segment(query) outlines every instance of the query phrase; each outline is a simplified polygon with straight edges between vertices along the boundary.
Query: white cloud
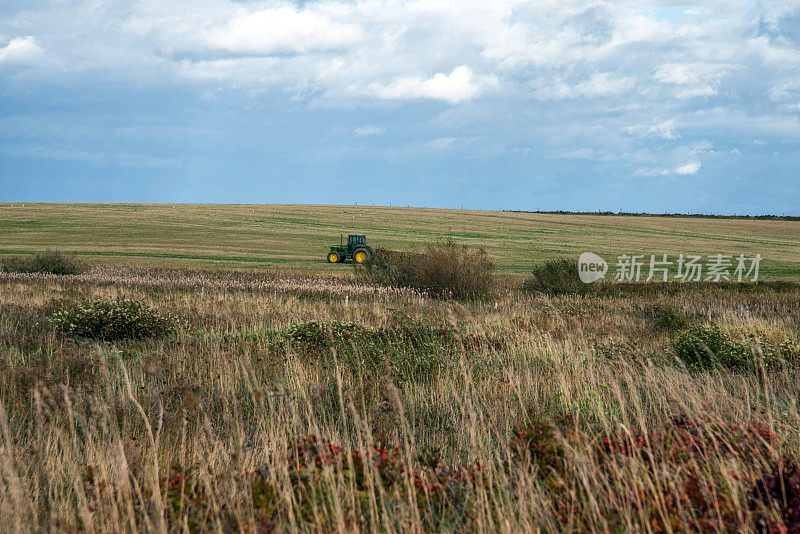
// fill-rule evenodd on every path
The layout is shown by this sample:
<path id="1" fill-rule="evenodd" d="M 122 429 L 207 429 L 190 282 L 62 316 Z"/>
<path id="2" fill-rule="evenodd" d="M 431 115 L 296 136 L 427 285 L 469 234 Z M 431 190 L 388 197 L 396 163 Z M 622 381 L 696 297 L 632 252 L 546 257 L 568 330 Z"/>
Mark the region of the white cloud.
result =
<path id="1" fill-rule="evenodd" d="M 668 140 L 673 140 L 682 137 L 675 127 L 675 119 L 672 119 L 652 125 L 637 125 L 626 127 L 625 130 L 628 134 L 635 137 L 644 138 L 650 137 Z"/>
<path id="2" fill-rule="evenodd" d="M 635 79 L 628 77 L 616 77 L 610 73 L 596 73 L 589 78 L 571 86 L 558 77 L 555 81 L 543 80 L 542 87 L 536 90 L 536 97 L 548 100 L 574 99 L 583 97 L 588 98 L 602 98 L 623 93 L 631 89 L 635 83 Z"/>
<path id="3" fill-rule="evenodd" d="M 11 39 L 5 47 L 0 47 L 0 65 L 4 64 L 11 65 L 28 65 L 36 62 L 43 55 L 44 51 L 33 36 L 29 36 Z"/>
<path id="4" fill-rule="evenodd" d="M 554 150 L 550 157 L 558 159 L 571 159 L 595 161 L 601 161 L 605 162 L 619 160 L 619 156 L 598 151 L 586 148 L 581 148 L 577 149 L 572 149 Z"/>
<path id="5" fill-rule="evenodd" d="M 678 64 L 671 63 L 663 65 L 657 69 L 654 75 L 654 79 L 663 84 L 668 84 L 680 87 L 675 94 L 678 98 L 685 98 L 713 96 L 717 94 L 720 81 L 726 73 L 725 65 L 696 63 Z"/>
<path id="6" fill-rule="evenodd" d="M 683 65 L 667 64 L 658 68 L 653 77 L 660 82 L 678 85 L 687 85 L 697 83 L 699 76 L 697 72 L 693 69 L 691 65 Z"/>
<path id="7" fill-rule="evenodd" d="M 631 7 L 623 2 L 592 0 L 317 0 L 313 2 L 281 0 L 196 0 L 190 9 L 177 0 L 71 0 L 67 2 L 37 2 L 20 9 L 0 8 L 0 32 L 24 36 L 0 46 L 0 63 L 40 61 L 42 54 L 60 68 L 30 70 L 24 84 L 39 76 L 43 83 L 102 80 L 137 88 L 188 87 L 210 107 L 227 105 L 314 111 L 322 109 L 359 110 L 341 130 L 344 136 L 372 137 L 403 130 L 406 118 L 397 108 L 408 101 L 433 101 L 415 123 L 420 143 L 467 151 L 482 145 L 531 147 L 543 157 L 602 161 L 649 176 L 699 173 L 701 160 L 720 157 L 744 139 L 759 138 L 771 144 L 800 142 L 799 105 L 800 41 L 785 17 L 796 9 L 797 1 L 753 5 L 700 0 L 690 9 L 676 9 L 673 0 L 653 0 Z M 363 111 L 381 108 L 380 127 L 360 124 L 371 121 Z M 468 144 L 451 142 L 466 135 L 481 139 Z M 694 143 L 710 138 L 719 152 Z M 9 69 L 0 69 L 0 76 L 16 75 Z"/>
<path id="8" fill-rule="evenodd" d="M 769 95 L 771 100 L 777 102 L 796 101 L 796 99 L 800 97 L 800 80 L 791 80 L 778 84 L 771 89 Z"/>
<path id="9" fill-rule="evenodd" d="M 128 2 L 77 0 L 42 4 L 24 11 L 31 35 L 46 35 L 55 42 L 48 52 L 57 51 L 66 72 L 119 70 L 142 82 L 137 70 L 148 69 L 158 82 L 177 76 L 258 90 L 276 87 L 289 93 L 348 100 L 368 96 L 393 100 L 428 98 L 456 104 L 476 99 L 495 89 L 507 95 L 548 100 L 603 99 L 609 106 L 647 109 L 670 98 L 692 102 L 700 97 L 737 97 L 731 80 L 740 73 L 737 83 L 793 106 L 798 100 L 793 86 L 800 63 L 800 51 L 787 40 L 765 36 L 757 18 L 760 12 L 770 32 L 782 32 L 784 14 L 792 12 L 791 3 L 753 8 L 702 0 L 692 9 L 679 10 L 679 16 L 663 17 L 663 11 L 676 11 L 670 0 L 656 0 L 632 7 L 616 2 L 501 0 L 361 0 L 354 2 L 342 0 L 243 2 L 232 0 L 197 0 L 190 10 L 177 0 L 132 0 Z"/>
<path id="10" fill-rule="evenodd" d="M 696 174 L 700 169 L 702 165 L 699 161 L 693 161 L 678 167 L 674 170 L 674 173 L 680 175 L 692 175 Z"/>
<path id="11" fill-rule="evenodd" d="M 369 91 L 382 99 L 432 99 L 445 101 L 454 104 L 477 97 L 489 89 L 496 88 L 499 83 L 497 77 L 492 75 L 478 78 L 469 67 L 462 65 L 454 69 L 450 74 L 438 73 L 427 79 L 419 77 L 405 77 L 396 79 L 385 85 L 378 83 L 374 83 L 369 86 Z"/>
<path id="12" fill-rule="evenodd" d="M 31 157 L 65 161 L 75 161 L 87 163 L 99 167 L 104 167 L 110 165 L 120 165 L 133 168 L 148 169 L 167 168 L 171 167 L 182 168 L 190 167 L 192 163 L 184 159 L 154 156 L 150 154 L 134 153 L 123 151 L 113 152 L 109 151 L 87 150 L 32 146 L 28 146 L 11 144 L 0 146 L 0 153 L 18 157 Z"/>
<path id="13" fill-rule="evenodd" d="M 692 154 L 698 154 L 709 153 L 713 152 L 714 144 L 710 141 L 704 139 L 702 140 L 694 141 L 688 148 L 690 149 Z"/>
<path id="14" fill-rule="evenodd" d="M 241 8 L 227 23 L 213 26 L 202 33 L 201 44 L 211 50 L 221 50 L 236 54 L 251 54 L 268 55 L 278 53 L 305 53 L 311 51 L 328 50 L 355 45 L 364 35 L 364 31 L 359 24 L 338 22 L 317 12 L 284 6 L 282 7 L 251 12 Z"/>
<path id="15" fill-rule="evenodd" d="M 658 167 L 654 168 L 649 168 L 639 167 L 634 173 L 635 176 L 651 177 L 660 176 L 679 175 L 684 176 L 697 174 L 702 166 L 699 161 L 693 161 L 685 164 L 669 168 Z"/>
<path id="16" fill-rule="evenodd" d="M 375 136 L 379 136 L 386 132 L 385 128 L 374 126 L 361 126 L 354 130 L 355 135 L 362 137 Z"/>

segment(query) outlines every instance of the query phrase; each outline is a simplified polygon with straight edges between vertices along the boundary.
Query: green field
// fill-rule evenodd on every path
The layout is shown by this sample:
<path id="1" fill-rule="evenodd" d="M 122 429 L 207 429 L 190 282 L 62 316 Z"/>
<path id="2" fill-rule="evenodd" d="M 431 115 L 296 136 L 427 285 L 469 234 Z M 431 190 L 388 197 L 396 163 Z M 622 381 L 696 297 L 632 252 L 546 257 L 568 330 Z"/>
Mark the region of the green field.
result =
<path id="1" fill-rule="evenodd" d="M 271 268 L 340 273 L 349 272 L 349 266 L 324 263 L 327 246 L 349 232 L 366 233 L 372 247 L 397 248 L 419 246 L 447 236 L 472 246 L 483 246 L 504 274 L 521 275 L 539 260 L 558 257 L 576 257 L 583 251 L 593 251 L 611 261 L 621 254 L 678 254 L 682 253 L 763 255 L 762 272 L 763 278 L 800 280 L 800 222 L 792 221 L 547 214 L 362 206 L 260 205 L 10 204 L 0 204 L 0 254 L 27 254 L 51 248 L 76 254 L 90 263 L 124 266 L 201 267 L 262 269 Z"/>

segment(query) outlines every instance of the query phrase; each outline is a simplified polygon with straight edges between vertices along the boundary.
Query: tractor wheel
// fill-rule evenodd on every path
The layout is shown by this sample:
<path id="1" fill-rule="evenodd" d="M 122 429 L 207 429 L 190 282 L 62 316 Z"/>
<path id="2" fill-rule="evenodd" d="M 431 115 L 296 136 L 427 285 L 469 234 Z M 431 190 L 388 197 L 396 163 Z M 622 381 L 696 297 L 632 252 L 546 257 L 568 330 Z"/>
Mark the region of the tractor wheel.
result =
<path id="1" fill-rule="evenodd" d="M 337 263 L 341 261 L 341 258 L 338 252 L 332 251 L 328 253 L 327 259 L 328 263 Z"/>
<path id="2" fill-rule="evenodd" d="M 359 249 L 354 253 L 353 258 L 356 263 L 361 264 L 365 263 L 369 258 L 369 252 L 364 249 Z"/>

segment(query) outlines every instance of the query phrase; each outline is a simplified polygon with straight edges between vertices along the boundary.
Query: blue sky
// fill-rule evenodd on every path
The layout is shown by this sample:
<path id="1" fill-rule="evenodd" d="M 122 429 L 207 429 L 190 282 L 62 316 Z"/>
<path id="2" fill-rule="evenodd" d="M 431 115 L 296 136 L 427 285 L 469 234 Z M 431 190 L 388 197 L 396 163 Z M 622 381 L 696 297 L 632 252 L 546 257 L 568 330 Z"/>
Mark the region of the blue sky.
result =
<path id="1" fill-rule="evenodd" d="M 30 0 L 0 3 L 0 201 L 213 202 L 379 204 L 498 209 L 800 214 L 800 1 L 753 2 L 713 1 L 685 4 L 669 0 L 634 3 L 506 0 L 330 1 L 311 2 L 207 0 L 184 1 Z"/>

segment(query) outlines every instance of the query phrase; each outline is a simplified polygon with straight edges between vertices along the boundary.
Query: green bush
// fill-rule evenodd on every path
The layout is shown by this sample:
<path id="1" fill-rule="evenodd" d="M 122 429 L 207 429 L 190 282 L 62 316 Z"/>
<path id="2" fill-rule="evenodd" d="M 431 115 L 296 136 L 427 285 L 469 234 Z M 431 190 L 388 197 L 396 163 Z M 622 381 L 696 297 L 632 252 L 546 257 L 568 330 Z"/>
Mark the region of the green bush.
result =
<path id="1" fill-rule="evenodd" d="M 683 330 L 689 326 L 689 322 L 687 318 L 679 312 L 672 308 L 667 306 L 659 305 L 651 309 L 649 314 L 653 327 L 657 330 L 665 330 L 669 332 L 675 332 Z"/>
<path id="2" fill-rule="evenodd" d="M 435 328 L 425 323 L 410 322 L 379 329 L 372 329 L 351 323 L 335 321 L 328 323 L 313 321 L 291 325 L 282 336 L 307 357 L 332 364 L 333 348 L 336 355 L 336 362 L 353 373 L 365 373 L 370 376 L 380 375 L 389 370 L 393 379 L 400 383 L 434 376 L 441 367 L 449 352 L 459 344 L 460 339 L 452 329 Z"/>
<path id="3" fill-rule="evenodd" d="M 523 282 L 522 289 L 529 292 L 539 292 L 551 295 L 564 295 L 568 294 L 579 295 L 584 295 L 590 292 L 592 286 L 581 281 L 579 276 L 578 261 L 562 258 L 547 261 L 534 267 L 530 277 Z"/>
<path id="4" fill-rule="evenodd" d="M 304 323 L 292 324 L 285 337 L 293 342 L 299 343 L 309 348 L 324 348 L 341 343 L 357 343 L 361 344 L 374 343 L 378 338 L 376 332 L 350 322 L 333 321 L 328 323 L 313 321 Z"/>
<path id="5" fill-rule="evenodd" d="M 762 358 L 764 367 L 768 369 L 775 369 L 786 363 L 794 365 L 800 357 L 800 347 L 795 339 L 787 337 L 778 342 L 767 339 L 757 333 L 748 333 L 744 336 L 747 341 L 734 339 L 715 325 L 691 328 L 680 336 L 674 343 L 674 351 L 676 356 L 692 369 L 710 369 L 718 366 L 734 370 L 755 370 L 760 367 Z"/>
<path id="6" fill-rule="evenodd" d="M 379 250 L 363 265 L 355 265 L 356 278 L 366 283 L 395 287 L 408 287 L 428 292 L 431 296 L 444 298 L 463 299 L 483 298 L 489 296 L 497 286 L 494 274 L 495 266 L 484 249 L 472 249 L 466 246 L 457 244 L 450 239 L 430 246 L 422 250 L 406 252 Z"/>
<path id="7" fill-rule="evenodd" d="M 729 345 L 730 341 L 717 325 L 701 327 L 695 327 L 680 336 L 674 344 L 674 354 L 689 367 L 696 369 L 710 369 L 715 367 L 722 361 L 727 360 L 727 355 L 730 351 Z"/>
<path id="8" fill-rule="evenodd" d="M 2 263 L 2 271 L 6 272 L 23 273 L 41 273 L 61 275 L 72 275 L 79 274 L 85 270 L 85 266 L 73 256 L 63 254 L 57 251 L 50 251 L 38 254 L 31 257 L 19 257 L 5 258 Z"/>
<path id="9" fill-rule="evenodd" d="M 176 331 L 176 321 L 171 317 L 161 315 L 155 310 L 136 300 L 120 298 L 111 300 L 97 299 L 77 304 L 67 305 L 47 317 L 47 323 L 66 336 L 107 340 L 138 339 L 170 335 Z"/>
<path id="10" fill-rule="evenodd" d="M 367 284 L 391 287 L 417 287 L 416 272 L 414 268 L 414 257 L 413 253 L 380 249 L 376 249 L 368 261 L 363 264 L 354 264 L 357 279 Z"/>

